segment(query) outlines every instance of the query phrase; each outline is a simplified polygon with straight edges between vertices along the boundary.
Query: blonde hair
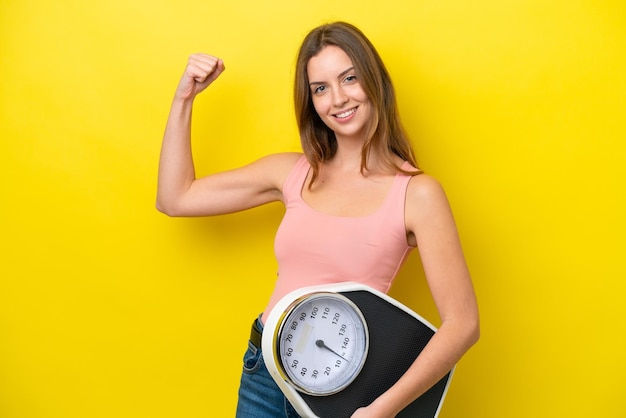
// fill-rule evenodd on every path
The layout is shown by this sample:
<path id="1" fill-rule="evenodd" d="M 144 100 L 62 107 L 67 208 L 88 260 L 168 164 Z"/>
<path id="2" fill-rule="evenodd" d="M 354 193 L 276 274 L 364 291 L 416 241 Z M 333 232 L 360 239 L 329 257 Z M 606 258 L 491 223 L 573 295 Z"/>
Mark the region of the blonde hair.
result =
<path id="1" fill-rule="evenodd" d="M 397 171 L 412 175 L 419 174 L 422 170 L 408 171 L 400 167 L 395 161 L 394 154 L 410 163 L 413 167 L 417 167 L 414 153 L 400 120 L 393 85 L 382 60 L 372 44 L 360 30 L 351 24 L 343 22 L 334 22 L 314 28 L 305 38 L 298 53 L 295 75 L 294 96 L 295 110 L 303 151 L 312 167 L 313 171 L 310 185 L 317 179 L 322 162 L 330 160 L 337 152 L 337 144 L 334 132 L 326 126 L 318 115 L 313 106 L 307 70 L 308 61 L 320 52 L 325 46 L 333 45 L 342 49 L 352 61 L 360 84 L 375 110 L 368 131 L 368 135 L 362 150 L 361 161 L 361 173 L 367 168 L 368 155 L 373 151 L 380 155 L 384 164 Z"/>

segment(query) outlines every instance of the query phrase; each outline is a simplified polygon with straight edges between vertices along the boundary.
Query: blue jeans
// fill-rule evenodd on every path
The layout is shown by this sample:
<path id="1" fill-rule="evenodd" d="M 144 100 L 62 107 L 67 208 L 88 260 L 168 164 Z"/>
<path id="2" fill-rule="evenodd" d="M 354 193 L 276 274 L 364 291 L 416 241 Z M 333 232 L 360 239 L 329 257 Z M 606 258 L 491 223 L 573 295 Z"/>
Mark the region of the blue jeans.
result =
<path id="1" fill-rule="evenodd" d="M 243 359 L 243 370 L 241 378 L 237 408 L 236 414 L 236 418 L 299 418 L 299 416 L 270 375 L 264 362 L 261 348 L 256 346 L 249 341 L 247 350 Z M 262 325 L 259 320 L 258 325 L 262 330 Z"/>

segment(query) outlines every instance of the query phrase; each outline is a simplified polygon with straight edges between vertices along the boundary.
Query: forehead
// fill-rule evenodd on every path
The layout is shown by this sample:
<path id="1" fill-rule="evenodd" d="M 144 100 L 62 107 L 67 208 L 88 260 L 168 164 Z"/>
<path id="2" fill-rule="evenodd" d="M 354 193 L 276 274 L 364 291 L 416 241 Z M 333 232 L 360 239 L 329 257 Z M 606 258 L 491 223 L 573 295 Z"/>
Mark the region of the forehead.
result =
<path id="1" fill-rule="evenodd" d="M 353 66 L 352 60 L 348 56 L 341 48 L 333 45 L 329 45 L 324 47 L 319 53 L 311 58 L 310 59 L 307 64 L 307 73 L 311 82 L 318 81 L 323 81 L 330 78 L 336 78 L 339 74 Z"/>

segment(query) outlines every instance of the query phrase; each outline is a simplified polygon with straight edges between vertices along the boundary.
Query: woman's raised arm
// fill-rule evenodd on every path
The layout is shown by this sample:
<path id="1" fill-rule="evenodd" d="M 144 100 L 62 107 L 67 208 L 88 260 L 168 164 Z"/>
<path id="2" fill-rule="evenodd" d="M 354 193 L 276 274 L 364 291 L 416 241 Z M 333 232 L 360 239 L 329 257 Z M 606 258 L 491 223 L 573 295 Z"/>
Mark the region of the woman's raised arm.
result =
<path id="1" fill-rule="evenodd" d="M 187 66 L 176 90 L 165 130 L 160 156 L 156 206 L 158 210 L 170 216 L 204 216 L 231 213 L 281 199 L 282 182 L 299 154 L 277 154 L 262 158 L 244 167 L 200 178 L 196 178 L 191 148 L 191 124 L 193 103 L 197 95 L 206 89 L 225 69 L 223 61 L 213 56 L 205 54 L 193 54 L 189 59 Z"/>

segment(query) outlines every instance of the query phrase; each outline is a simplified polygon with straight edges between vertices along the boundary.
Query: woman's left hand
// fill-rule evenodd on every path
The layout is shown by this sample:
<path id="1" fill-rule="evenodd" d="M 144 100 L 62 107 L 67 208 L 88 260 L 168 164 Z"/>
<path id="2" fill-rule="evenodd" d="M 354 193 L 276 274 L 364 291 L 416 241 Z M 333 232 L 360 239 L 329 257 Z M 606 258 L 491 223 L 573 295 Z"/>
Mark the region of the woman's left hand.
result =
<path id="1" fill-rule="evenodd" d="M 371 405 L 357 409 L 351 416 L 351 418 L 392 418 L 396 415 L 390 415 L 387 413 L 378 409 L 372 403 Z"/>
<path id="2" fill-rule="evenodd" d="M 361 417 L 364 418 L 371 417 L 371 416 L 367 411 L 367 407 L 363 407 L 358 409 L 351 415 L 351 418 L 357 418 Z"/>

